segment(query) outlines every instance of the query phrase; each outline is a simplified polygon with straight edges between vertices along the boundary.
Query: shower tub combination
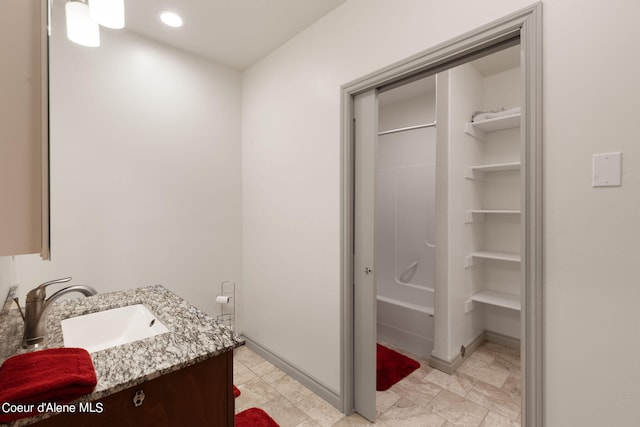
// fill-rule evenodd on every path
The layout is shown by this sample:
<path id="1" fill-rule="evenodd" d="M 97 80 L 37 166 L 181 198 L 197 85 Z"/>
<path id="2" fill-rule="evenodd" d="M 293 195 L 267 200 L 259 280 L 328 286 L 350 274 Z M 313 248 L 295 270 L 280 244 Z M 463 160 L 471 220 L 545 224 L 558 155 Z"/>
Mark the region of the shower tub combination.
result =
<path id="1" fill-rule="evenodd" d="M 377 328 L 378 340 L 389 343 L 428 359 L 433 348 L 434 326 L 435 234 L 435 127 L 426 125 L 422 128 L 399 133 L 381 134 L 379 138 L 379 163 L 376 173 L 376 238 Z"/>

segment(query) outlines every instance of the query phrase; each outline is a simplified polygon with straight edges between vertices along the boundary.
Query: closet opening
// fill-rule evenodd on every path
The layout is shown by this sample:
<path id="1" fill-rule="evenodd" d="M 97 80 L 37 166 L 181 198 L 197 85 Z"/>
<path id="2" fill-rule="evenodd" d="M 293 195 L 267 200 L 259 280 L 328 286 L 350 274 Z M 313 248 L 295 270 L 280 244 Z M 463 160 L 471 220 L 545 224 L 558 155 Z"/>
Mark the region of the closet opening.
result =
<path id="1" fill-rule="evenodd" d="M 455 423 L 443 408 L 452 398 L 469 399 L 479 423 L 489 414 L 531 426 L 541 422 L 540 291 L 541 256 L 540 151 L 540 66 L 539 7 L 534 6 L 347 85 L 344 89 L 345 120 L 344 147 L 344 334 L 344 404 L 370 420 L 409 416 L 411 401 L 417 409 L 431 408 L 432 412 L 422 414 Z M 423 366 L 390 397 L 383 397 L 376 407 L 376 364 L 378 343 L 418 360 Z M 468 393 L 485 383 L 510 399 L 496 413 Z M 469 379 L 468 390 L 453 390 L 449 379 L 457 375 Z M 496 377 L 484 376 L 495 360 Z M 395 408 L 391 397 L 406 399 Z M 482 347 L 486 340 L 493 346 Z"/>
<path id="2" fill-rule="evenodd" d="M 521 292 L 520 249 L 522 233 L 520 219 L 520 48 L 518 44 L 431 75 L 377 93 L 377 138 L 373 141 L 360 140 L 356 134 L 356 144 L 375 144 L 374 209 L 374 285 L 376 289 L 376 414 L 390 422 L 404 412 L 387 406 L 399 397 L 408 399 L 402 405 L 437 417 L 418 406 L 447 400 L 445 391 L 457 394 L 482 418 L 483 407 L 466 398 L 468 392 L 472 396 L 488 384 L 500 393 L 505 412 L 514 422 L 520 415 L 520 323 Z M 463 378 L 468 382 L 467 387 L 451 386 Z M 414 374 L 403 363 L 421 367 Z M 397 382 L 389 392 L 389 376 Z M 359 221 L 360 206 L 356 206 L 355 222 Z M 409 356 L 411 363 L 398 355 Z"/>

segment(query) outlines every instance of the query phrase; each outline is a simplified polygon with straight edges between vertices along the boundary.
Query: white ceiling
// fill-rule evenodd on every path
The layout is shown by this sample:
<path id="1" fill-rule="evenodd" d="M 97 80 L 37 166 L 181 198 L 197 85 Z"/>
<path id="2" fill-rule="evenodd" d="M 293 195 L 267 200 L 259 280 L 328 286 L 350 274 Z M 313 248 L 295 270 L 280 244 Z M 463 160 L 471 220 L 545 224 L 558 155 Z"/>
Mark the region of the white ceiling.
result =
<path id="1" fill-rule="evenodd" d="M 125 29 L 204 57 L 239 70 L 245 69 L 270 53 L 295 35 L 344 2 L 346 0 L 125 0 Z M 159 13 L 166 10 L 176 12 L 184 19 L 184 25 L 179 28 L 170 28 L 159 21 Z M 53 0 L 57 7 L 62 7 L 66 0 Z"/>
<path id="2" fill-rule="evenodd" d="M 239 70 L 245 69 L 270 53 L 346 0 L 125 0 L 126 16 L 126 29 L 173 46 L 199 55 Z M 179 28 L 170 28 L 160 22 L 158 18 L 160 11 L 168 10 L 178 13 L 184 19 L 184 25 Z"/>

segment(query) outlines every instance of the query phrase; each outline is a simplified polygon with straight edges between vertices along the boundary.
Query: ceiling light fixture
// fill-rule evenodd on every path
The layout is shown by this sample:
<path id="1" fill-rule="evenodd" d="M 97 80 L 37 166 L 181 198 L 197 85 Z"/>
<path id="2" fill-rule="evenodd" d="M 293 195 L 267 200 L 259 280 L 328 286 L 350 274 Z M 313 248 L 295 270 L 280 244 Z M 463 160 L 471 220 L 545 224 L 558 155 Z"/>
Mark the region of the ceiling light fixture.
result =
<path id="1" fill-rule="evenodd" d="M 125 15 L 124 0 L 89 0 L 89 9 L 91 18 L 104 27 L 115 29 L 122 29 L 125 25 Z"/>
<path id="2" fill-rule="evenodd" d="M 85 0 L 73 0 L 67 2 L 65 6 L 66 26 L 68 39 L 78 44 L 89 47 L 96 47 L 100 45 L 99 24 L 91 19 L 89 11 L 89 7 Z"/>
<path id="3" fill-rule="evenodd" d="M 160 14 L 160 18 L 162 22 L 169 26 L 174 27 L 180 27 L 183 25 L 183 21 L 181 17 L 175 13 L 173 12 L 165 11 Z"/>

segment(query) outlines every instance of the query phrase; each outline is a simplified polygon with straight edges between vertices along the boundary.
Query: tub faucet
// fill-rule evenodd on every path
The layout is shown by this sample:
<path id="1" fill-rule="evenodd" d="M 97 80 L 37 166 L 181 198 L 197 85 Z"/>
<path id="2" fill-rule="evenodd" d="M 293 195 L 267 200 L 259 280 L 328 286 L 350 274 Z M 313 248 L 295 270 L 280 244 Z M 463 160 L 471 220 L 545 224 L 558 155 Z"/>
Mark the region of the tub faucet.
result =
<path id="1" fill-rule="evenodd" d="M 28 292 L 26 299 L 25 310 L 23 314 L 19 304 L 17 305 L 24 320 L 24 333 L 22 343 L 22 348 L 36 348 L 44 344 L 46 340 L 47 315 L 50 304 L 61 296 L 68 293 L 76 291 L 81 293 L 86 297 L 97 294 L 96 290 L 90 286 L 80 285 L 69 286 L 54 293 L 48 298 L 46 298 L 46 287 L 53 284 L 69 282 L 71 277 L 61 279 L 53 280 L 42 284 Z M 14 299 L 18 304 L 18 298 Z"/>

